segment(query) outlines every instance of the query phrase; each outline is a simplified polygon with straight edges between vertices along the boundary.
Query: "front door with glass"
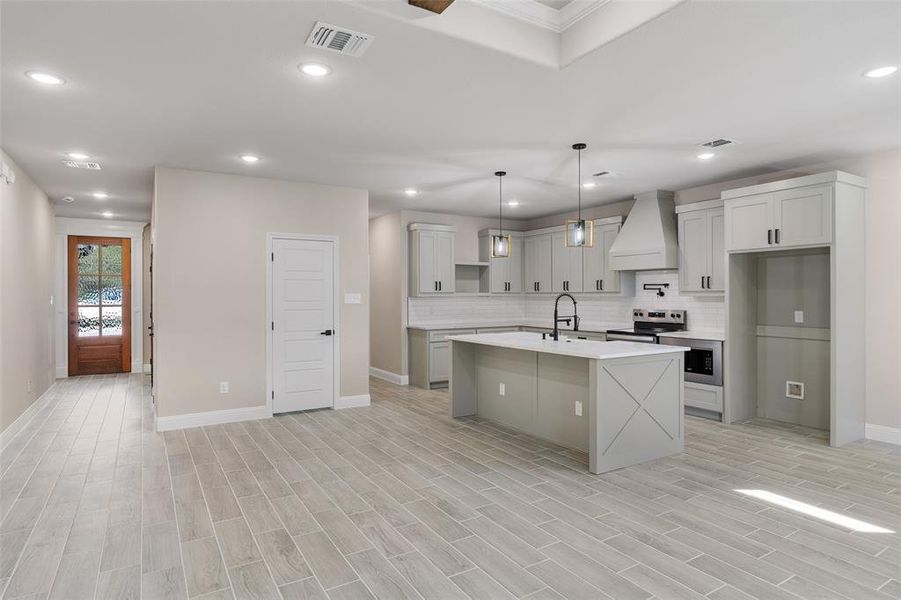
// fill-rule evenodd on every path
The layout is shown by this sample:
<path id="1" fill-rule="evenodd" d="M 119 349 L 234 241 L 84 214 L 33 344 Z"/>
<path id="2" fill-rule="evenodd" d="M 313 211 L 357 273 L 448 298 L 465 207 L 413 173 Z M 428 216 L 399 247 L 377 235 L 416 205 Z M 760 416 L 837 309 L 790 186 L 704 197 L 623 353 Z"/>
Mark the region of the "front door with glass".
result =
<path id="1" fill-rule="evenodd" d="M 68 236 L 68 373 L 72 375 L 131 372 L 131 346 L 130 291 L 131 287 L 130 256 L 130 238 L 119 238 Z"/>

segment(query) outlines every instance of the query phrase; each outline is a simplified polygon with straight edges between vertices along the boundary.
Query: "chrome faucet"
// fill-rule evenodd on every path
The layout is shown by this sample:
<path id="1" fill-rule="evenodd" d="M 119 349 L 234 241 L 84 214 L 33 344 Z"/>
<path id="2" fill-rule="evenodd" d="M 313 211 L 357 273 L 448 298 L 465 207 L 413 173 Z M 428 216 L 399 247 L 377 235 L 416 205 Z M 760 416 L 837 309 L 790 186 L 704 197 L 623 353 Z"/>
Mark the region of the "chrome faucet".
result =
<path id="1" fill-rule="evenodd" d="M 561 321 L 569 325 L 572 321 L 573 325 L 573 331 L 579 331 L 579 318 L 577 314 L 576 301 L 574 297 L 566 292 L 558 295 L 555 300 L 554 315 L 554 327 L 552 337 L 554 341 L 559 341 L 559 330 L 558 325 Z M 558 305 L 561 298 L 567 297 L 572 301 L 573 305 L 574 315 L 567 317 L 558 317 Z"/>

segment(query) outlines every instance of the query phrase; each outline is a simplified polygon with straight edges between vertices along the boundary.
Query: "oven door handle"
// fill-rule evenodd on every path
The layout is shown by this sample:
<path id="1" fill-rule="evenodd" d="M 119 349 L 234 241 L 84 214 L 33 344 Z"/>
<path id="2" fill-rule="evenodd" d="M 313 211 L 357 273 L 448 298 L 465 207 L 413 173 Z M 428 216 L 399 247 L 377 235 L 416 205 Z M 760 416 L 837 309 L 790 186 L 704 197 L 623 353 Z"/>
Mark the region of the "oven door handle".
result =
<path id="1" fill-rule="evenodd" d="M 656 336 L 646 335 L 633 335 L 612 333 L 608 332 L 606 335 L 607 341 L 629 341 L 643 343 L 657 343 L 657 339 Z"/>

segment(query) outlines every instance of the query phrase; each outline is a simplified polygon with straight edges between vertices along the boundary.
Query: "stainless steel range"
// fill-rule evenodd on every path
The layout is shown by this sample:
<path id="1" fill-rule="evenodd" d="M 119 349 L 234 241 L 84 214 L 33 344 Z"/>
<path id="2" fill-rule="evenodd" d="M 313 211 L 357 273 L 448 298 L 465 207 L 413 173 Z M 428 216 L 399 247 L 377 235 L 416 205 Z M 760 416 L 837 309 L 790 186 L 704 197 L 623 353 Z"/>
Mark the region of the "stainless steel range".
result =
<path id="1" fill-rule="evenodd" d="M 669 332 L 685 330 L 686 314 L 684 310 L 674 309 L 643 309 L 635 308 L 633 312 L 633 329 L 607 330 L 607 341 L 628 341 L 648 343 L 659 343 L 659 334 Z"/>

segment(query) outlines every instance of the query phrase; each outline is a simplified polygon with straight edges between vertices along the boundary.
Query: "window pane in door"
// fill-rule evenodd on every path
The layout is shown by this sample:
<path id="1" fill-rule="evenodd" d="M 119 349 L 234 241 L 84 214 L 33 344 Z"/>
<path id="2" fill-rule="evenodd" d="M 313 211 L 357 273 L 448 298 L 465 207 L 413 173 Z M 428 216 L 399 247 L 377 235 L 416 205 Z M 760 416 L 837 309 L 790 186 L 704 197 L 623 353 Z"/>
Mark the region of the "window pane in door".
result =
<path id="1" fill-rule="evenodd" d="M 95 275 L 80 275 L 78 278 L 78 285 L 77 296 L 79 305 L 98 305 L 100 301 L 99 276 Z"/>
<path id="2" fill-rule="evenodd" d="M 100 335 L 100 311 L 99 307 L 78 307 L 78 337 L 96 337 Z"/>
<path id="3" fill-rule="evenodd" d="M 119 243 L 114 245 L 103 245 L 102 250 L 102 272 L 109 274 L 118 274 L 122 272 L 122 247 Z"/>
<path id="4" fill-rule="evenodd" d="M 101 296 L 102 304 L 107 305 L 122 305 L 123 289 L 121 276 L 117 275 L 104 275 L 101 277 L 102 283 L 102 292 Z M 105 256 L 105 248 L 104 253 Z"/>
<path id="5" fill-rule="evenodd" d="M 102 309 L 102 336 L 122 336 L 122 307 L 116 307 L 104 306 Z"/>
<path id="6" fill-rule="evenodd" d="M 99 246 L 91 244 L 78 244 L 77 251 L 78 273 L 98 273 L 99 269 Z"/>

